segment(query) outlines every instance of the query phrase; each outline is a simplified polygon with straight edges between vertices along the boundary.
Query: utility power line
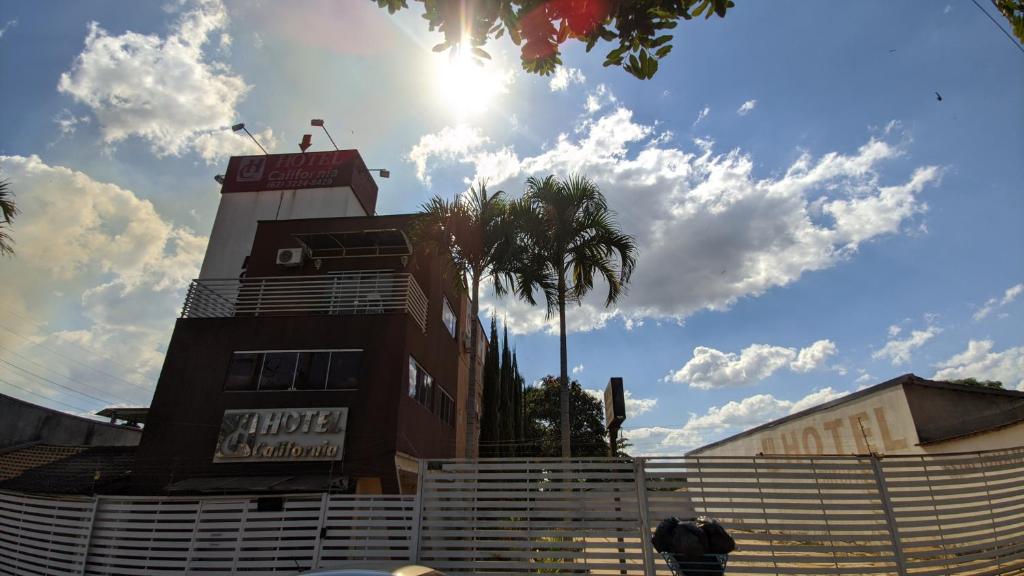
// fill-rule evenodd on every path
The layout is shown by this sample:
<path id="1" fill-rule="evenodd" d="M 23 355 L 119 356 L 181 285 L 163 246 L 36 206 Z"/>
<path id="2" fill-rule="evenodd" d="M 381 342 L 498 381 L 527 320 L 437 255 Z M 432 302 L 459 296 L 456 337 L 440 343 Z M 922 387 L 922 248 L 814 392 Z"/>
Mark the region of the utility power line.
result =
<path id="1" fill-rule="evenodd" d="M 111 400 L 98 397 L 68 386 L 66 386 L 32 371 L 13 363 L 5 359 L 0 358 L 0 362 L 8 365 L 20 371 L 28 374 L 34 377 L 69 391 L 89 398 L 101 402 L 108 404 L 113 404 L 117 403 Z"/>
<path id="2" fill-rule="evenodd" d="M 54 402 L 81 412 L 91 412 L 91 410 L 83 407 L 74 405 L 52 398 L 43 395 L 8 381 L 0 377 L 0 383 L 2 383 L 27 393 L 41 398 L 50 402 Z"/>
<path id="3" fill-rule="evenodd" d="M 1024 47 L 1003 27 L 999 21 L 995 19 L 992 15 L 979 4 L 977 0 L 971 0 L 973 4 L 995 24 L 1017 49 L 1024 53 Z"/>
<path id="4" fill-rule="evenodd" d="M 0 328 L 17 336 L 29 342 L 62 358 L 76 363 L 96 372 L 151 393 L 151 390 L 145 386 L 110 373 L 95 367 L 81 360 L 58 351 L 53 348 L 34 341 L 30 338 L 4 325 L 0 324 Z M 93 353 L 80 345 L 74 344 L 88 352 Z M 144 374 L 136 370 L 132 371 L 143 376 Z"/>
<path id="5" fill-rule="evenodd" d="M 99 394 L 106 394 L 111 392 L 99 389 L 83 382 L 73 382 L 70 378 L 51 367 L 43 364 L 7 348 L 0 345 L 0 349 L 19 358 L 58 376 L 71 383 L 71 385 L 77 384 L 95 392 Z M 114 398 L 129 404 L 139 403 L 120 395 L 111 394 Z"/>

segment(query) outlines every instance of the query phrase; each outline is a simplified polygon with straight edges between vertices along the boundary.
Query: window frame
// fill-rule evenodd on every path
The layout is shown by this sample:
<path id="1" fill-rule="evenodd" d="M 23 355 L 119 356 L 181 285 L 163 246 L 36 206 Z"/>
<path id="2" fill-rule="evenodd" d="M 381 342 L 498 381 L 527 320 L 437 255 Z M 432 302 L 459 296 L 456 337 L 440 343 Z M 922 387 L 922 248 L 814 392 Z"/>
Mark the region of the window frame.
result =
<path id="1" fill-rule="evenodd" d="M 358 386 L 351 388 L 327 388 L 330 377 L 330 369 L 334 361 L 333 354 L 340 352 L 359 352 L 361 361 L 365 348 L 317 348 L 315 349 L 278 349 L 256 350 L 232 350 L 227 372 L 224 377 L 221 392 L 226 393 L 251 393 L 255 392 L 266 393 L 295 392 L 354 392 L 359 390 Z M 292 379 L 289 388 L 283 389 L 265 389 L 260 386 L 263 379 L 263 370 L 267 354 L 284 354 L 287 353 L 295 353 L 295 362 L 292 372 Z M 296 381 L 300 364 L 299 360 L 304 353 L 310 354 L 317 353 L 330 353 L 324 378 L 323 387 L 319 388 L 296 388 Z M 247 389 L 230 389 L 226 387 L 228 378 L 231 373 L 231 364 L 236 354 L 252 354 L 259 355 L 259 367 L 254 376 L 255 380 L 255 387 Z"/>
<path id="2" fill-rule="evenodd" d="M 413 401 L 433 413 L 435 380 L 423 366 L 410 354 L 409 357 L 409 384 L 408 395 Z M 421 387 L 419 374 L 423 374 L 425 383 L 422 387 L 427 390 L 423 395 L 427 398 L 425 403 L 421 398 Z"/>
<path id="3" fill-rule="evenodd" d="M 449 394 L 442 386 L 436 386 L 437 396 L 441 397 L 434 400 L 437 408 L 435 412 L 443 423 L 451 427 L 455 427 L 455 402 L 454 397 Z M 445 408 L 447 408 L 447 419 L 445 416 Z"/>
<path id="4" fill-rule="evenodd" d="M 457 339 L 458 329 L 458 317 L 446 296 L 442 294 L 441 319 L 442 323 L 453 339 Z M 446 312 L 451 321 L 451 326 L 446 319 Z"/>

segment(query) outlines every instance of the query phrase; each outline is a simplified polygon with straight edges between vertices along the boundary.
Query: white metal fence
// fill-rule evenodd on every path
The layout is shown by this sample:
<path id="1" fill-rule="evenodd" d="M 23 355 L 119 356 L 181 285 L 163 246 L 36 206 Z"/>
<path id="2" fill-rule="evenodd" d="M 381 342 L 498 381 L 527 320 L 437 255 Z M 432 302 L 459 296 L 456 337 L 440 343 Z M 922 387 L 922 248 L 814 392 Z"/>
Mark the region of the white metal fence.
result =
<path id="1" fill-rule="evenodd" d="M 422 464 L 423 481 L 416 496 L 287 496 L 283 511 L 260 511 L 254 497 L 131 497 L 57 498 L 0 492 L 0 574 L 80 574 L 117 575 L 205 573 L 283 574 L 318 566 L 386 566 L 415 561 L 453 573 L 519 574 L 523 573 L 668 574 L 667 570 L 646 543 L 653 527 L 664 517 L 708 514 L 721 520 L 740 545 L 729 559 L 729 574 L 790 574 L 993 575 L 1024 574 L 1024 449 L 972 454 L 913 457 L 720 457 L 623 459 L 436 461 Z"/>
<path id="2" fill-rule="evenodd" d="M 182 318 L 203 318 L 284 314 L 354 314 L 409 313 L 425 331 L 427 312 L 427 299 L 414 277 L 408 273 L 373 271 L 354 271 L 337 274 L 308 276 L 261 277 L 218 279 L 195 279 L 189 287 L 182 312 Z"/>

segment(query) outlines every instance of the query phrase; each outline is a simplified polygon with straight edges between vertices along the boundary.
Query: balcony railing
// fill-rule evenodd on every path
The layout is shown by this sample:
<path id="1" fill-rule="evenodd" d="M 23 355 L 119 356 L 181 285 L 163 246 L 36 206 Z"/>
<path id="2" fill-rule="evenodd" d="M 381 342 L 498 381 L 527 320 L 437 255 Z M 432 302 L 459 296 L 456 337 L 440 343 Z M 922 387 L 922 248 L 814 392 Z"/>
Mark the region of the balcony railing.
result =
<path id="1" fill-rule="evenodd" d="M 408 313 L 425 332 L 428 300 L 412 274 L 381 271 L 357 271 L 330 275 L 212 279 L 195 279 L 190 285 L 181 314 L 182 318 L 204 318 L 306 314 L 315 315 L 331 315 Z"/>

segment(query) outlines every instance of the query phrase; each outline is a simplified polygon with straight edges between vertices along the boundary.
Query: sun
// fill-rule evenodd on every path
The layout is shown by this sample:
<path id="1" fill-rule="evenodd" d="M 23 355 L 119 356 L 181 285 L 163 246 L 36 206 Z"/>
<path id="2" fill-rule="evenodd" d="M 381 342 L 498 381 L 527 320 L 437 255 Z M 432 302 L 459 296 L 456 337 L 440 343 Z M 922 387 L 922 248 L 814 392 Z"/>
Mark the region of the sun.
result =
<path id="1" fill-rule="evenodd" d="M 491 60 L 478 61 L 471 56 L 468 50 L 460 47 L 447 52 L 436 55 L 435 85 L 438 98 L 449 111 L 459 117 L 477 116 L 485 112 L 495 105 L 500 96 L 507 93 L 513 77 L 510 71 Z"/>

